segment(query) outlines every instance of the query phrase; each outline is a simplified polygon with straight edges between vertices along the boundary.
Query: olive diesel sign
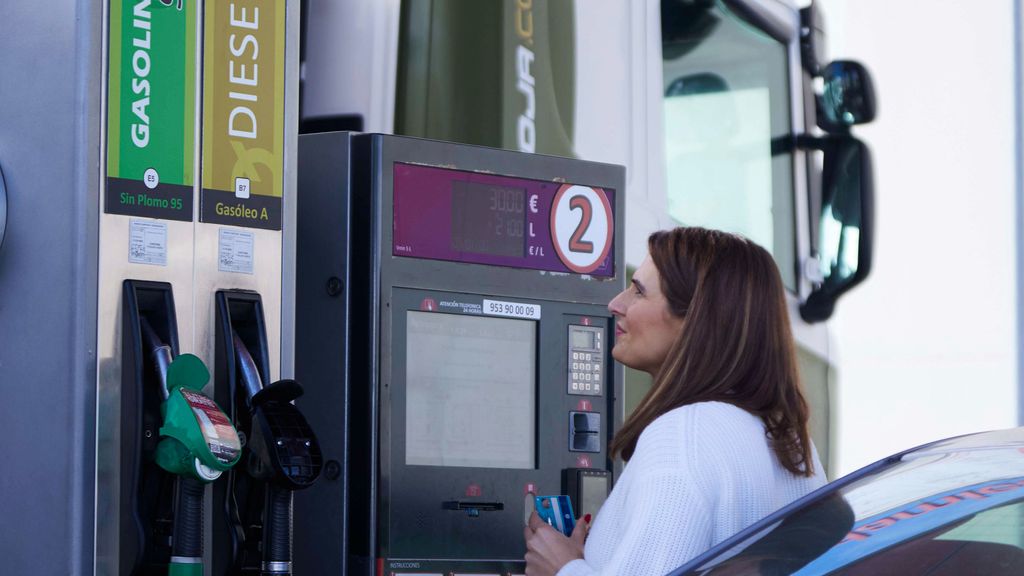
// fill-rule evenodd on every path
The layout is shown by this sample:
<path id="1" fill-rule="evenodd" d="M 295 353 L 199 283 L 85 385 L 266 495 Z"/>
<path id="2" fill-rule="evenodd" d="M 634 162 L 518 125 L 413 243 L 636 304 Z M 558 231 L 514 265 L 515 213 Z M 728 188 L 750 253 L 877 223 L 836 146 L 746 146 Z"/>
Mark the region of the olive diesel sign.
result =
<path id="1" fill-rule="evenodd" d="M 284 60 L 285 2 L 269 0 L 235 0 L 204 3 L 204 38 L 202 184 L 199 221 L 280 231 L 282 216 L 284 121 Z"/>

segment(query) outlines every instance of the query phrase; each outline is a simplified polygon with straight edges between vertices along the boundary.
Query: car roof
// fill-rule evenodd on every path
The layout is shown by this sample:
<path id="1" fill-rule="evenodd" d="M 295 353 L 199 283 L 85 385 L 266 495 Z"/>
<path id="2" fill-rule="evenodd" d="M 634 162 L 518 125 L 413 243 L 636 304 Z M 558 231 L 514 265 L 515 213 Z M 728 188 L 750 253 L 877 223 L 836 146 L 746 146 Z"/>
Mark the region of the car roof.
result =
<path id="1" fill-rule="evenodd" d="M 1019 477 L 1024 481 L 1024 427 L 962 435 L 932 442 L 891 455 L 832 482 L 782 508 L 718 544 L 671 572 L 669 576 L 683 575 L 714 561 L 736 545 L 768 532 L 788 517 L 817 505 L 839 494 L 848 498 L 856 493 L 861 496 L 853 503 L 858 521 L 875 517 L 921 500 L 922 496 L 931 497 L 952 490 L 959 490 L 1001 479 Z M 1015 466 L 1006 466 L 1011 461 Z M 870 490 L 876 484 L 878 489 Z"/>

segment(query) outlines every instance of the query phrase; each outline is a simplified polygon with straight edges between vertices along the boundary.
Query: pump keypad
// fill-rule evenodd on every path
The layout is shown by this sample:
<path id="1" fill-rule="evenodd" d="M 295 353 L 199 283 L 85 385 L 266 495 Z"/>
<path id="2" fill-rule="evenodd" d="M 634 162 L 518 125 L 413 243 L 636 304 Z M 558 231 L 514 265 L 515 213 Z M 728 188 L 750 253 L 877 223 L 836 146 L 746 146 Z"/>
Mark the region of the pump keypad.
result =
<path id="1" fill-rule="evenodd" d="M 570 325 L 568 337 L 568 390 L 568 394 L 598 396 L 602 395 L 606 383 L 604 355 L 603 328 L 591 326 Z"/>

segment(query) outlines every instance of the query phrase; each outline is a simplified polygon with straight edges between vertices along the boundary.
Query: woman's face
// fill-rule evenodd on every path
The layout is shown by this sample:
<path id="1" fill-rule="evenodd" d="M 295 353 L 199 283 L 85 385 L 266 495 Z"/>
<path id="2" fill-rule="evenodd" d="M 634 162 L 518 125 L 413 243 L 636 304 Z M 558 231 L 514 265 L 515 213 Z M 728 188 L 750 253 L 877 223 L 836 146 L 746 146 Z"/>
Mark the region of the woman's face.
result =
<path id="1" fill-rule="evenodd" d="M 629 367 L 647 372 L 653 376 L 659 371 L 671 347 L 682 328 L 683 318 L 672 315 L 665 297 L 660 288 L 660 276 L 649 255 L 633 275 L 632 284 L 609 303 L 608 309 L 616 317 L 615 344 L 611 354 L 616 360 Z"/>

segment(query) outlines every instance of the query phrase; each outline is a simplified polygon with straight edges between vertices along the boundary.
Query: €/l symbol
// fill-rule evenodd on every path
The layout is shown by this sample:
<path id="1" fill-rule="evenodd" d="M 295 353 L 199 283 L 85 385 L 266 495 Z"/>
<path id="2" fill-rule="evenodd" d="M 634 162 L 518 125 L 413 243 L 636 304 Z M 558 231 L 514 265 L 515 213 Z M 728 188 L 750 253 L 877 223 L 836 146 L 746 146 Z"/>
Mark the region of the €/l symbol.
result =
<path id="1" fill-rule="evenodd" d="M 544 255 L 543 246 L 530 246 L 528 251 L 530 256 L 536 256 L 543 257 Z"/>

